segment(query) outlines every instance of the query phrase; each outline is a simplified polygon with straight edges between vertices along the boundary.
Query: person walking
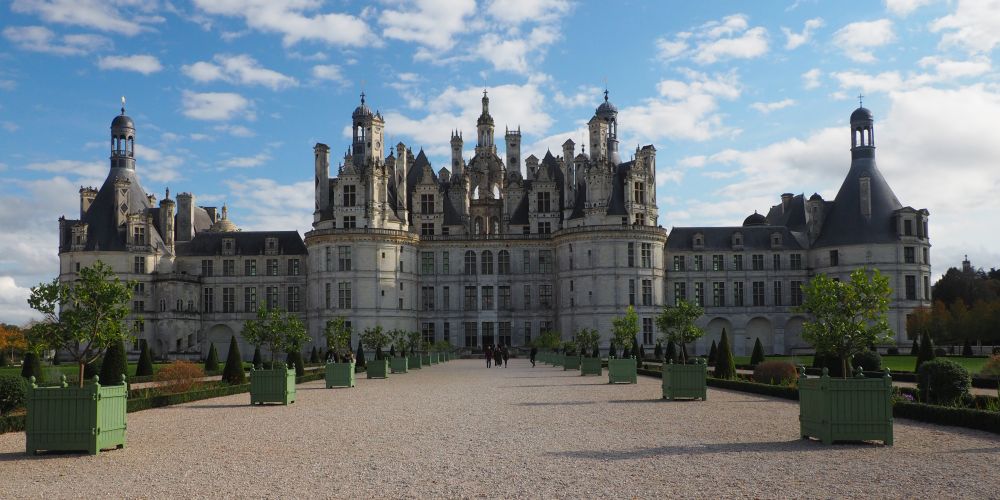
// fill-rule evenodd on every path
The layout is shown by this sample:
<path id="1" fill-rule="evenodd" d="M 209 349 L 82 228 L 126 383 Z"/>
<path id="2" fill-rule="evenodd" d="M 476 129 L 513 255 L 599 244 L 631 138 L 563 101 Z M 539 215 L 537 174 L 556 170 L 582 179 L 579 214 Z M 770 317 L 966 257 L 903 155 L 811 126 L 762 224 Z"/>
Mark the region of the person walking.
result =
<path id="1" fill-rule="evenodd" d="M 532 367 L 535 367 L 536 360 L 536 356 L 538 351 L 537 347 L 533 346 L 532 347 L 530 351 L 530 359 Z"/>
<path id="2" fill-rule="evenodd" d="M 494 355 L 495 367 L 502 367 L 502 345 L 497 345 L 494 350 Z"/>
<path id="3" fill-rule="evenodd" d="M 509 350 L 508 346 L 504 345 L 502 349 L 502 356 L 503 364 L 504 368 L 507 368 L 508 364 L 509 356 Z"/>
<path id="4" fill-rule="evenodd" d="M 493 352 L 492 345 L 487 345 L 484 352 L 485 353 L 486 363 L 487 368 L 490 368 L 493 358 Z"/>

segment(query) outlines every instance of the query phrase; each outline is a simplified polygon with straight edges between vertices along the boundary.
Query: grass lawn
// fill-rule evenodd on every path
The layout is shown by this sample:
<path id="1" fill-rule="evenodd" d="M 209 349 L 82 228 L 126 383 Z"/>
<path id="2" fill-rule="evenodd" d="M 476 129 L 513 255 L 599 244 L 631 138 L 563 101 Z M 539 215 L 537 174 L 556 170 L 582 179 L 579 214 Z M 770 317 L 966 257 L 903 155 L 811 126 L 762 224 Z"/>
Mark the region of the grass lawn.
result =
<path id="1" fill-rule="evenodd" d="M 75 379 L 78 375 L 79 370 L 78 365 L 65 362 L 57 366 L 42 364 L 42 370 L 47 374 L 53 371 L 64 374 L 69 378 Z M 10 366 L 0 368 L 0 376 L 7 375 L 20 375 L 21 371 L 21 366 Z M 136 368 L 136 363 L 129 363 L 128 368 L 128 377 L 134 376 Z M 159 369 L 166 364 L 158 363 L 153 363 L 154 374 Z M 59 376 L 54 374 L 53 378 Z"/>
<path id="2" fill-rule="evenodd" d="M 916 356 L 901 355 L 903 356 L 882 356 L 883 366 L 890 369 L 890 371 L 905 371 L 910 372 L 914 371 L 916 363 Z M 949 356 L 944 358 L 956 362 L 963 366 L 973 374 L 976 374 L 980 372 L 988 359 L 984 357 L 967 357 Z M 807 356 L 766 356 L 767 360 L 789 361 L 797 365 L 801 364 L 807 367 L 812 366 L 813 356 L 805 355 Z M 733 356 L 737 364 L 749 364 L 750 356 Z"/>

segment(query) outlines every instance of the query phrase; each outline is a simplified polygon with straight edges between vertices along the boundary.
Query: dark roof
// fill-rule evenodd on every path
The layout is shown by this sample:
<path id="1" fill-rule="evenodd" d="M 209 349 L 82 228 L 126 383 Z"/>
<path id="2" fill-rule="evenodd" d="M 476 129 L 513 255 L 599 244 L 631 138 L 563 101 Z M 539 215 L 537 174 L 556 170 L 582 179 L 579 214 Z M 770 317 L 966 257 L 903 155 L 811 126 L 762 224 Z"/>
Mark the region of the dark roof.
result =
<path id="1" fill-rule="evenodd" d="M 126 251 L 124 232 L 115 224 L 117 209 L 115 201 L 115 189 L 114 184 L 117 179 L 124 179 L 130 182 L 128 190 L 128 208 L 130 213 L 141 212 L 145 213 L 151 206 L 147 197 L 139 182 L 135 170 L 119 168 L 110 170 L 108 175 L 91 205 L 81 220 L 88 225 L 88 237 L 85 250 L 90 251 L 98 250 L 105 251 Z M 159 239 L 150 241 L 154 243 Z"/>
<path id="2" fill-rule="evenodd" d="M 766 224 L 787 227 L 793 231 L 806 231 L 806 226 L 804 200 L 804 196 L 801 194 L 791 197 L 786 208 L 779 204 L 771 207 L 766 217 Z"/>
<path id="3" fill-rule="evenodd" d="M 529 192 L 527 189 L 510 217 L 509 224 L 520 225 L 529 224 Z"/>
<path id="4" fill-rule="evenodd" d="M 760 214 L 755 211 L 755 212 L 746 218 L 743 223 L 743 227 L 752 226 L 767 225 L 767 220 L 764 216 Z"/>
<path id="5" fill-rule="evenodd" d="M 587 201 L 586 196 L 586 189 L 583 183 L 577 184 L 575 204 L 569 219 L 576 219 L 584 217 L 584 207 Z"/>
<path id="6" fill-rule="evenodd" d="M 444 195 L 443 200 L 444 218 L 443 225 L 460 225 L 463 223 L 461 218 L 452 203 L 450 196 Z"/>
<path id="7" fill-rule="evenodd" d="M 870 110 L 864 107 L 860 107 L 852 113 L 850 117 L 850 121 L 852 124 L 856 122 L 873 121 L 873 116 Z"/>
<path id="8" fill-rule="evenodd" d="M 208 256 L 221 255 L 223 238 L 234 238 L 236 247 L 235 251 L 236 255 L 265 255 L 266 237 L 277 237 L 280 254 L 285 255 L 307 255 L 307 250 L 303 240 L 297 231 L 241 231 L 237 232 L 205 232 L 197 234 L 190 242 L 177 242 L 176 247 L 178 256 Z"/>
<path id="9" fill-rule="evenodd" d="M 856 244 L 889 243 L 899 241 L 893 224 L 894 212 L 902 206 L 877 167 L 875 158 L 856 158 L 851 162 L 851 167 L 831 207 L 826 210 L 821 232 L 813 246 L 826 246 Z M 871 214 L 868 218 L 862 215 L 860 204 L 860 181 L 862 177 L 869 177 Z"/>
<path id="10" fill-rule="evenodd" d="M 621 164 L 615 169 L 615 173 L 612 182 L 612 191 L 608 206 L 607 215 L 629 215 L 625 207 L 625 195 L 624 180 L 634 164 L 634 160 Z"/>
<path id="11" fill-rule="evenodd" d="M 114 128 L 130 128 L 134 129 L 134 124 L 132 119 L 126 115 L 122 114 L 115 117 L 112 122 L 111 126 L 114 130 Z"/>
<path id="12" fill-rule="evenodd" d="M 744 251 L 760 250 L 771 250 L 771 235 L 776 232 L 782 234 L 782 250 L 798 250 L 803 248 L 788 228 L 780 226 L 751 226 L 749 227 L 675 227 L 670 230 L 667 241 L 667 249 L 674 250 L 693 250 L 693 236 L 697 233 L 701 233 L 704 238 L 704 251 L 733 251 L 732 240 L 732 235 L 737 232 L 743 234 L 743 245 Z"/>

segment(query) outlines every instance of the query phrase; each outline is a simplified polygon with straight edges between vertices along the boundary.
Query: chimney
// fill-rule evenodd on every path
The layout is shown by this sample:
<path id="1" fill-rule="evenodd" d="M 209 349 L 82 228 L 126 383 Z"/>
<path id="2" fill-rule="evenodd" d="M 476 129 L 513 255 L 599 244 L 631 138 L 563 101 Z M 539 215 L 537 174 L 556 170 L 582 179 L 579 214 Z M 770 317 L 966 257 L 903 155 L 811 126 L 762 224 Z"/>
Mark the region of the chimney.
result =
<path id="1" fill-rule="evenodd" d="M 191 241 L 195 234 L 195 230 L 193 220 L 194 201 L 195 197 L 189 193 L 179 193 L 177 196 L 177 214 L 176 225 L 177 229 L 176 242 Z"/>
<path id="2" fill-rule="evenodd" d="M 92 204 L 98 192 L 94 187 L 81 187 L 79 191 L 80 195 L 80 218 L 82 219 Z"/>
<path id="3" fill-rule="evenodd" d="M 160 208 L 159 213 L 159 225 L 162 240 L 170 252 L 174 253 L 175 230 L 174 225 L 175 221 L 174 216 L 175 202 L 166 196 L 159 204 Z"/>

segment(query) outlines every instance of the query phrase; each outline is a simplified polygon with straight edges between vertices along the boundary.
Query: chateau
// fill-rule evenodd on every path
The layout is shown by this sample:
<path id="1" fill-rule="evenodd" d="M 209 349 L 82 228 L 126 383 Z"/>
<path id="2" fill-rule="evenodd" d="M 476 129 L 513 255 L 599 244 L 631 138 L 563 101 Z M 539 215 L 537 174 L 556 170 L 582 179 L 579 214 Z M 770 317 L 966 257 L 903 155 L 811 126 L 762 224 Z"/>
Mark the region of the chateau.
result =
<path id="1" fill-rule="evenodd" d="M 343 315 L 357 332 L 374 325 L 420 331 L 426 340 L 445 340 L 464 348 L 493 344 L 524 345 L 544 330 L 554 329 L 567 338 L 580 328 L 596 328 L 607 342 L 612 320 L 632 304 L 640 317 L 640 343 L 655 343 L 654 319 L 663 305 L 691 299 L 706 308 L 702 323 L 710 333 L 692 348 L 702 354 L 724 327 L 732 336 L 736 354 L 747 353 L 758 336 L 769 353 L 788 353 L 807 348 L 800 336 L 804 316 L 793 309 L 801 302 L 800 286 L 817 272 L 843 278 L 859 266 L 877 267 L 893 281 L 890 321 L 899 342 L 905 339 L 906 313 L 930 302 L 928 211 L 902 206 L 875 165 L 874 122 L 870 111 L 861 107 L 851 115 L 851 165 L 835 200 L 786 194 L 764 215 L 754 213 L 737 227 L 677 227 L 668 231 L 659 224 L 656 191 L 656 148 L 643 145 L 622 162 L 618 145 L 618 111 L 606 95 L 590 120 L 587 146 L 565 141 L 560 155 L 521 157 L 521 129 L 505 131 L 500 155 L 487 94 L 484 90 L 472 158 L 465 158 L 463 133 L 451 133 L 451 164 L 435 171 L 425 155 L 399 143 L 385 152 L 385 120 L 362 99 L 352 115 L 352 143 L 333 169 L 328 145 L 314 145 L 314 228 L 302 237 L 295 231 L 242 231 L 229 219 L 227 207 L 197 207 L 193 193 L 166 194 L 161 201 L 141 188 L 134 158 L 135 125 L 122 108 L 111 124 L 111 169 L 101 189 L 81 188 L 79 220 L 60 218 L 60 280 L 72 281 L 80 268 L 102 259 L 126 279 L 137 281 L 133 306 L 135 329 L 159 355 L 207 352 L 209 343 L 226 343 L 263 304 L 300 314 L 316 346 L 322 345 L 324 324 Z"/>

